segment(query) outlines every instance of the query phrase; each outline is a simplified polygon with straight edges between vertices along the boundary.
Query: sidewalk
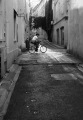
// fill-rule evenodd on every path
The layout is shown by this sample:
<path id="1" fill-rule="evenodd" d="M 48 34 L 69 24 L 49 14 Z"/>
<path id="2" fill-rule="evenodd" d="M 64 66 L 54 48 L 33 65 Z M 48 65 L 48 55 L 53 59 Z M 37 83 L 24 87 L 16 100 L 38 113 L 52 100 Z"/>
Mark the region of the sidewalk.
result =
<path id="1" fill-rule="evenodd" d="M 67 52 L 66 49 L 64 49 L 63 47 L 54 44 L 55 43 L 49 42 L 48 40 L 44 41 L 49 46 L 53 48 L 57 48 L 59 52 L 60 51 L 60 53 L 62 53 L 62 55 L 64 57 L 57 59 L 59 62 L 60 65 L 62 63 L 63 64 L 64 63 L 65 64 L 66 63 L 66 64 L 75 64 L 80 72 L 81 71 L 83 73 L 83 61 L 82 61 L 74 57 L 74 56 L 68 53 Z M 55 54 L 53 54 L 53 57 Z M 59 49 L 61 49 L 59 50 Z M 61 50 L 61 51 L 60 50 Z M 56 58 L 56 57 L 55 58 Z"/>
<path id="2" fill-rule="evenodd" d="M 13 64 L 9 70 L 9 73 L 6 73 L 6 74 L 0 83 L 0 120 L 2 120 L 4 115 L 5 115 L 9 102 L 13 91 L 14 87 L 19 75 L 21 69 L 22 68 L 17 65 Z"/>
<path id="3" fill-rule="evenodd" d="M 49 42 L 48 40 L 43 41 L 52 47 L 57 47 L 59 49 L 64 49 L 64 47 L 57 45 L 56 46 L 53 42 Z"/>
<path id="4" fill-rule="evenodd" d="M 59 63 L 72 63 L 79 64 L 77 65 L 83 64 L 83 61 L 82 61 L 71 54 L 70 54 L 66 51 L 68 50 L 63 48 L 63 47 L 53 44 L 55 43 L 50 42 L 47 40 L 44 41 L 44 43 L 49 46 L 50 46 L 51 50 L 52 48 L 53 50 L 56 54 L 52 54 L 56 57 L 55 58 L 57 58 L 56 56 L 58 52 L 59 55 L 59 52 L 62 56 L 63 57 L 58 57 L 61 59 L 58 59 Z M 55 50 L 54 51 L 54 49 L 55 49 Z M 82 68 L 82 65 L 81 66 Z"/>

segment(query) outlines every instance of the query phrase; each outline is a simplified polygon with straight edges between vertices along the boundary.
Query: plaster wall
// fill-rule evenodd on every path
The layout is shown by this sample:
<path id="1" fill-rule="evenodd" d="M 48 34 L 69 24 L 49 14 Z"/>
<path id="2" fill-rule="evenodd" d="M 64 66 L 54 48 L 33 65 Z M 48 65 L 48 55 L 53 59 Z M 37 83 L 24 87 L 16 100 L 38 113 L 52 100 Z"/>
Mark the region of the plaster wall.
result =
<path id="1" fill-rule="evenodd" d="M 83 58 L 83 0 L 70 0 L 70 2 L 69 6 L 70 4 L 69 9 L 69 15 L 68 30 L 68 51 L 69 51 L 82 58 Z"/>
<path id="2" fill-rule="evenodd" d="M 25 33 L 24 29 L 25 31 L 24 27 L 25 29 L 25 24 L 24 19 L 25 18 L 21 17 L 19 18 L 18 19 L 18 24 L 19 22 L 18 27 L 18 46 L 20 46 L 24 44 L 24 38 Z"/>
<path id="3" fill-rule="evenodd" d="M 3 46 L 3 41 L 4 43 L 5 41 L 5 35 L 4 37 L 5 29 L 5 0 L 0 0 L 0 40 L 2 43 L 0 43 L 0 47 L 1 46 Z M 2 45 L 1 45 L 1 44 L 2 44 Z"/>
<path id="4" fill-rule="evenodd" d="M 67 47 L 68 37 L 68 21 L 66 21 L 65 19 L 59 22 L 59 23 L 54 25 L 53 28 L 53 42 L 57 44 L 57 29 L 59 29 L 59 41 L 58 42 L 60 46 L 61 44 L 61 28 L 64 27 L 64 47 Z"/>
<path id="5" fill-rule="evenodd" d="M 37 10 L 33 11 L 33 16 L 37 16 L 37 17 L 41 16 L 44 17 L 45 15 L 45 6 L 46 0 L 42 0 L 42 1 L 36 9 Z"/>
<path id="6" fill-rule="evenodd" d="M 30 11 L 29 0 L 26 0 L 26 8 L 27 18 L 29 22 Z"/>
<path id="7" fill-rule="evenodd" d="M 64 47 L 66 47 L 67 49 L 68 37 L 68 20 L 64 18 L 67 16 L 68 16 L 68 1 L 66 0 L 60 0 L 56 1 L 58 0 L 53 0 L 52 8 L 53 10 L 53 25 L 52 38 L 53 38 L 52 41 L 57 44 L 60 45 L 61 45 L 61 28 L 64 27 Z M 59 29 L 59 38 L 57 43 L 57 41 L 57 29 Z"/>
<path id="8" fill-rule="evenodd" d="M 45 5 L 46 1 L 44 0 L 43 0 L 38 9 L 38 16 L 40 16 L 44 17 L 45 15 Z"/>
<path id="9" fill-rule="evenodd" d="M 54 23 L 58 22 L 60 20 L 69 13 L 68 12 L 67 0 L 57 0 L 59 1 L 53 0 L 53 17 Z"/>
<path id="10" fill-rule="evenodd" d="M 20 16 L 18 18 L 18 46 L 23 46 L 24 48 L 25 44 L 25 29 L 26 25 L 25 20 L 27 14 L 27 22 L 29 19 L 29 3 L 25 1 L 27 0 L 18 0 L 18 13 Z M 29 24 L 29 22 L 26 23 Z"/>
<path id="11" fill-rule="evenodd" d="M 6 45 L 6 5 L 5 0 L 0 0 L 0 63 L 1 61 L 0 65 L 1 63 L 0 67 L 1 71 L 0 70 L 1 77 L 3 77 L 6 71 L 5 62 L 6 64 L 7 58 L 7 54 L 6 50 L 7 52 Z"/>
<path id="12" fill-rule="evenodd" d="M 17 1 L 15 0 L 11 0 L 13 1 L 9 0 L 4 1 L 6 2 L 6 35 L 7 49 L 7 68 L 9 68 L 12 64 L 12 63 L 16 57 L 15 53 L 14 55 L 15 51 L 18 51 L 18 44 L 16 40 L 15 41 L 14 32 L 14 10 L 17 11 Z M 16 20 L 17 22 L 17 18 L 16 16 Z"/>
<path id="13" fill-rule="evenodd" d="M 18 12 L 20 13 L 24 13 L 25 12 L 26 0 L 17 0 L 18 2 Z"/>

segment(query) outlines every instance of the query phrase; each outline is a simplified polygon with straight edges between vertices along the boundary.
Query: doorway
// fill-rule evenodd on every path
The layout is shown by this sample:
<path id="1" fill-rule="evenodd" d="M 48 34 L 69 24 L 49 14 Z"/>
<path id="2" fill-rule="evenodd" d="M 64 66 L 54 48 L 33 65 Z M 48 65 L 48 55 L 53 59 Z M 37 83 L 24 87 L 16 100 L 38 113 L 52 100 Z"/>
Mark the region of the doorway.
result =
<path id="1" fill-rule="evenodd" d="M 59 29 L 56 30 L 57 34 L 57 44 L 59 44 Z"/>
<path id="2" fill-rule="evenodd" d="M 64 27 L 61 27 L 61 45 L 64 45 Z"/>

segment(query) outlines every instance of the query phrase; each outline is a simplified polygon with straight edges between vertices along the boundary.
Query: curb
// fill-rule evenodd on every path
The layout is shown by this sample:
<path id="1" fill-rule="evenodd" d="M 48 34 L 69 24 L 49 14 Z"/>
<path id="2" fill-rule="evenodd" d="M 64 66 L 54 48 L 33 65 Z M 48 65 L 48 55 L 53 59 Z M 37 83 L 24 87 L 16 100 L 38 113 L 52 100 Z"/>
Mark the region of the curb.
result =
<path id="1" fill-rule="evenodd" d="M 0 112 L 2 109 L 2 107 L 8 95 L 8 91 L 4 88 L 0 88 L 0 96 L 1 94 L 0 103 Z"/>
<path id="2" fill-rule="evenodd" d="M 83 74 L 83 64 L 79 64 L 77 67 Z"/>
<path id="3" fill-rule="evenodd" d="M 14 69 L 10 70 L 16 73 L 13 79 L 12 80 L 11 84 L 10 84 L 8 89 L 4 88 L 1 87 L 0 89 L 4 90 L 3 91 L 2 95 L 0 99 L 0 104 L 1 102 L 0 107 L 1 111 L 0 112 L 0 120 L 3 120 L 4 115 L 6 114 L 7 110 L 10 100 L 12 93 L 14 89 L 15 85 L 17 81 L 22 67 L 20 66 L 18 66 L 18 69 L 14 71 Z"/>

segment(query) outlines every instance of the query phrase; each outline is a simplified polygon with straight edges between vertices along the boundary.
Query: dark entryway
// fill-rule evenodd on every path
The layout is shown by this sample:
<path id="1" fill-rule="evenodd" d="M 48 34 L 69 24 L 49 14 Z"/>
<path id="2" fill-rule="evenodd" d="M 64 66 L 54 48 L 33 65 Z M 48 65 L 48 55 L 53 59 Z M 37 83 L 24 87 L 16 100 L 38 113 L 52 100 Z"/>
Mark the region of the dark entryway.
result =
<path id="1" fill-rule="evenodd" d="M 59 44 L 59 29 L 57 29 L 57 44 Z"/>
<path id="2" fill-rule="evenodd" d="M 61 45 L 64 45 L 64 27 L 61 27 Z"/>

